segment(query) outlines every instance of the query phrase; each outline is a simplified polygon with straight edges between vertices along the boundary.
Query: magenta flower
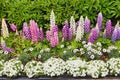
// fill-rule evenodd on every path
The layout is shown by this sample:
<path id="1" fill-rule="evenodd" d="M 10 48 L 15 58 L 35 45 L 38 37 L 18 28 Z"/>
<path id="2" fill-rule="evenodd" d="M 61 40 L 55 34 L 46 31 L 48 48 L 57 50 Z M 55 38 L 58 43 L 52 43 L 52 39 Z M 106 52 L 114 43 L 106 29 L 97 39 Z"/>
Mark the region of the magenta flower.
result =
<path id="1" fill-rule="evenodd" d="M 96 39 L 100 36 L 100 32 L 98 27 L 98 23 L 95 28 L 92 29 L 90 34 L 88 38 L 88 42 L 94 43 Z"/>
<path id="2" fill-rule="evenodd" d="M 23 25 L 23 30 L 22 35 L 24 38 L 31 39 L 31 35 L 30 30 L 28 27 L 26 22 L 24 22 Z"/>
<path id="3" fill-rule="evenodd" d="M 11 30 L 15 32 L 17 29 L 16 25 L 12 24 L 10 24 L 10 28 L 13 29 Z"/>
<path id="4" fill-rule="evenodd" d="M 85 20 L 84 31 L 86 33 L 90 32 L 90 21 L 86 16 Z"/>
<path id="5" fill-rule="evenodd" d="M 56 32 L 53 33 L 55 34 L 51 37 L 50 42 L 51 47 L 53 47 L 57 46 L 59 42 L 58 33 Z"/>
<path id="6" fill-rule="evenodd" d="M 37 24 L 34 20 L 30 20 L 30 29 L 32 40 L 32 42 L 36 42 L 34 43 L 38 42 L 38 37 L 39 29 Z"/>
<path id="7" fill-rule="evenodd" d="M 116 25 L 112 35 L 112 42 L 115 42 L 116 40 L 120 40 L 120 27 L 117 25 Z"/>
<path id="8" fill-rule="evenodd" d="M 69 27 L 69 24 L 67 20 L 64 22 L 64 24 L 65 26 Z"/>
<path id="9" fill-rule="evenodd" d="M 54 27 L 52 27 L 50 31 L 46 31 L 46 38 L 48 42 L 49 40 L 51 47 L 54 47 L 58 45 L 59 41 L 58 32 L 58 28 L 56 24 Z"/>
<path id="10" fill-rule="evenodd" d="M 98 26 L 100 30 L 102 29 L 102 25 L 103 17 L 101 11 L 98 15 L 97 20 Z"/>

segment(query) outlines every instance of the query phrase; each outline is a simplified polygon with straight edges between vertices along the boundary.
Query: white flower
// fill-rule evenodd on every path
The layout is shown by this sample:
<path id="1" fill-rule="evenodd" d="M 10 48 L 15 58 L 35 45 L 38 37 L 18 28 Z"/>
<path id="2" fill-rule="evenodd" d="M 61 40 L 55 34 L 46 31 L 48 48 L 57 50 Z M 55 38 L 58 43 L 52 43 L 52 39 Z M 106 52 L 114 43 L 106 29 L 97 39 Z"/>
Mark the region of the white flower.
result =
<path id="1" fill-rule="evenodd" d="M 2 50 L 0 50 L 0 54 L 1 54 L 5 51 Z"/>
<path id="2" fill-rule="evenodd" d="M 40 53 L 43 53 L 45 51 L 42 49 L 41 48 Z"/>
<path id="3" fill-rule="evenodd" d="M 67 60 L 66 62 L 66 66 L 67 74 L 69 74 L 73 76 L 74 77 L 81 76 L 83 76 L 81 77 L 86 76 L 86 66 L 85 68 L 86 62 L 79 59 L 72 60 L 71 58 L 71 60 Z"/>
<path id="4" fill-rule="evenodd" d="M 59 46 L 62 48 L 64 48 L 64 45 Z"/>
<path id="5" fill-rule="evenodd" d="M 83 48 L 80 48 L 80 51 L 83 51 Z"/>
<path id="6" fill-rule="evenodd" d="M 27 49 L 24 49 L 24 52 L 27 52 Z"/>
<path id="7" fill-rule="evenodd" d="M 120 75 L 120 58 L 111 58 L 111 59 L 107 61 L 107 65 L 110 71 L 110 75 L 115 75 L 116 77 L 119 73 Z"/>
<path id="8" fill-rule="evenodd" d="M 16 59 L 12 59 L 10 60 L 5 62 L 4 65 L 3 71 L 3 75 L 5 75 L 9 77 L 17 76 L 21 71 L 22 73 L 23 67 L 23 66 L 22 62 Z"/>
<path id="9" fill-rule="evenodd" d="M 46 52 L 50 52 L 50 48 L 46 48 L 45 50 Z"/>
<path id="10" fill-rule="evenodd" d="M 77 53 L 79 50 L 80 49 L 75 49 L 74 48 L 73 53 Z"/>
<path id="11" fill-rule="evenodd" d="M 99 42 L 95 43 L 97 44 L 97 46 L 101 47 L 103 45 Z"/>
<path id="12" fill-rule="evenodd" d="M 86 41 L 82 41 L 82 44 L 86 44 Z"/>
<path id="13" fill-rule="evenodd" d="M 106 63 L 101 60 L 91 60 L 93 61 L 89 61 L 86 66 L 87 68 L 86 72 L 87 70 L 87 75 L 91 76 L 93 78 L 98 78 L 99 76 L 104 77 L 108 75 L 109 69 L 108 71 Z"/>
<path id="14" fill-rule="evenodd" d="M 93 54 L 89 57 L 92 59 L 96 58 L 95 57 Z"/>
<path id="15" fill-rule="evenodd" d="M 4 54 L 8 54 L 8 51 L 4 51 Z"/>
<path id="16" fill-rule="evenodd" d="M 42 63 L 40 62 L 35 61 L 32 61 L 28 62 L 25 66 L 24 71 L 29 78 L 31 78 L 35 76 L 39 76 L 43 75 L 43 70 Z"/>
<path id="17" fill-rule="evenodd" d="M 73 16 L 71 16 L 70 23 L 70 27 L 72 28 L 74 36 L 76 33 L 76 26 L 75 21 Z"/>
<path id="18" fill-rule="evenodd" d="M 70 49 L 73 47 L 71 46 L 66 47 L 69 49 Z"/>
<path id="19" fill-rule="evenodd" d="M 31 51 L 33 51 L 33 48 L 31 47 L 28 49 Z"/>
<path id="20" fill-rule="evenodd" d="M 100 52 L 102 48 L 100 47 L 98 47 L 98 49 Z"/>
<path id="21" fill-rule="evenodd" d="M 66 51 L 65 49 L 63 52 L 64 54 L 68 52 Z"/>
<path id="22" fill-rule="evenodd" d="M 81 41 L 82 38 L 84 34 L 84 20 L 83 16 L 81 16 L 79 22 L 79 26 L 77 28 L 76 37 L 76 41 Z"/>
<path id="23" fill-rule="evenodd" d="M 63 75 L 65 72 L 65 63 L 62 59 L 58 58 L 52 58 L 52 57 L 46 61 L 45 62 L 44 64 L 43 62 L 43 70 L 45 75 L 49 76 L 53 77 L 51 76 L 56 76 Z"/>
<path id="24" fill-rule="evenodd" d="M 38 56 L 39 60 L 41 57 L 40 53 Z"/>
<path id="25" fill-rule="evenodd" d="M 9 37 L 9 33 L 7 25 L 5 19 L 2 19 L 2 30 L 1 28 L 2 32 L 3 33 L 1 33 L 4 38 Z"/>
<path id="26" fill-rule="evenodd" d="M 55 15 L 52 9 L 50 16 L 50 27 L 51 27 L 55 26 Z"/>
<path id="27" fill-rule="evenodd" d="M 103 52 L 107 52 L 107 50 L 105 49 L 103 49 Z"/>
<path id="28" fill-rule="evenodd" d="M 120 51 L 119 52 L 120 54 Z"/>

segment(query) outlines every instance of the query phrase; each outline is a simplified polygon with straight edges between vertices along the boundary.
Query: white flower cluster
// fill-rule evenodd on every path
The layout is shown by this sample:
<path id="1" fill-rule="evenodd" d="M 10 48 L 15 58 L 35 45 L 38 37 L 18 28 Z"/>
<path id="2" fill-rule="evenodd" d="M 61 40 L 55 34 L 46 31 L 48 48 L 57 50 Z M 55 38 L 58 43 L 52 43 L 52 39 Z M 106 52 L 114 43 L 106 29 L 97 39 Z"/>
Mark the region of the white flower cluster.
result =
<path id="1" fill-rule="evenodd" d="M 4 60 L 1 60 L 0 63 L 0 76 L 4 75 L 3 74 L 4 62 Z"/>
<path id="2" fill-rule="evenodd" d="M 24 71 L 29 78 L 31 78 L 35 76 L 39 76 L 43 75 L 43 69 L 42 64 L 39 60 L 39 62 L 35 61 L 31 61 L 27 63 L 24 68 Z"/>
<path id="3" fill-rule="evenodd" d="M 75 53 L 86 54 L 84 53 L 88 54 L 90 57 L 90 59 L 94 59 L 95 58 L 95 54 L 99 55 L 100 56 L 104 54 L 102 53 L 109 53 L 113 50 L 117 49 L 117 47 L 113 46 L 109 46 L 107 49 L 103 48 L 102 49 L 102 44 L 99 42 L 98 42 L 95 44 L 93 44 L 89 42 L 87 43 L 86 41 L 82 41 L 83 47 L 82 47 L 79 49 L 73 49 L 73 53 Z"/>
<path id="4" fill-rule="evenodd" d="M 111 58 L 111 59 L 107 61 L 107 65 L 109 69 L 111 75 L 116 75 L 114 76 L 120 75 L 120 58 Z"/>
<path id="5" fill-rule="evenodd" d="M 23 65 L 22 62 L 16 59 L 12 59 L 10 60 L 5 62 L 4 65 L 3 71 L 3 75 L 5 75 L 9 77 L 11 77 L 15 76 L 20 75 L 20 71 L 21 73 L 23 69 Z"/>
<path id="6" fill-rule="evenodd" d="M 49 59 L 44 63 L 43 62 L 43 67 L 44 73 L 45 75 L 53 77 L 51 76 L 57 76 L 61 75 L 65 73 L 65 61 L 63 61 L 63 60 L 59 58 L 54 58 L 52 57 Z"/>
<path id="7" fill-rule="evenodd" d="M 108 75 L 109 71 L 107 68 L 107 65 L 104 61 L 100 60 L 91 60 L 93 61 L 89 61 L 86 66 L 87 66 L 87 71 L 86 69 L 87 75 L 88 75 L 92 77 L 93 78 L 98 78 L 99 76 L 104 77 L 107 75 Z"/>
<path id="8" fill-rule="evenodd" d="M 86 62 L 81 60 L 82 59 L 76 59 L 74 60 L 67 60 L 66 62 L 66 66 L 67 74 L 73 75 L 73 77 L 82 76 L 82 77 L 86 76 L 86 66 L 85 68 Z"/>

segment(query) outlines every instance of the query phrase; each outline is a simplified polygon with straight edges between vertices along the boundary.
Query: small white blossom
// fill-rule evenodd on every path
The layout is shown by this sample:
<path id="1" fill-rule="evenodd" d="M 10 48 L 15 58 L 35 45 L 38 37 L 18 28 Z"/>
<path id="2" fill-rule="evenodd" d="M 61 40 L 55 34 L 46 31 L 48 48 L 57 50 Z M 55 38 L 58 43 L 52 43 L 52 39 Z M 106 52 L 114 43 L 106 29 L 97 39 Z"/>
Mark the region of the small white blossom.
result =
<path id="1" fill-rule="evenodd" d="M 67 52 L 68 51 L 64 50 L 63 53 L 66 54 Z"/>
<path id="2" fill-rule="evenodd" d="M 33 48 L 31 47 L 28 49 L 31 51 L 33 51 Z"/>
<path id="3" fill-rule="evenodd" d="M 73 53 L 77 53 L 79 50 L 80 49 L 75 49 L 74 48 Z"/>
<path id="4" fill-rule="evenodd" d="M 93 54 L 89 57 L 92 59 L 96 58 L 95 57 Z"/>
<path id="5" fill-rule="evenodd" d="M 62 48 L 64 48 L 64 45 L 59 46 Z"/>
<path id="6" fill-rule="evenodd" d="M 46 52 L 50 52 L 50 48 L 46 48 L 45 50 Z"/>
<path id="7" fill-rule="evenodd" d="M 40 53 L 43 53 L 45 51 L 42 49 L 41 48 Z"/>
<path id="8" fill-rule="evenodd" d="M 1 54 L 5 51 L 2 50 L 0 50 L 0 54 Z"/>
<path id="9" fill-rule="evenodd" d="M 99 42 L 95 43 L 97 44 L 97 46 L 101 47 L 103 45 Z"/>
<path id="10" fill-rule="evenodd" d="M 39 60 L 41 57 L 40 53 L 38 56 Z"/>
<path id="11" fill-rule="evenodd" d="M 4 54 L 8 54 L 8 51 L 4 51 Z"/>
<path id="12" fill-rule="evenodd" d="M 70 49 L 73 47 L 71 46 L 66 47 L 69 49 Z"/>
<path id="13" fill-rule="evenodd" d="M 103 52 L 107 52 L 107 50 L 105 49 L 103 49 Z"/>
<path id="14" fill-rule="evenodd" d="M 82 44 L 86 44 L 86 41 L 82 41 Z"/>

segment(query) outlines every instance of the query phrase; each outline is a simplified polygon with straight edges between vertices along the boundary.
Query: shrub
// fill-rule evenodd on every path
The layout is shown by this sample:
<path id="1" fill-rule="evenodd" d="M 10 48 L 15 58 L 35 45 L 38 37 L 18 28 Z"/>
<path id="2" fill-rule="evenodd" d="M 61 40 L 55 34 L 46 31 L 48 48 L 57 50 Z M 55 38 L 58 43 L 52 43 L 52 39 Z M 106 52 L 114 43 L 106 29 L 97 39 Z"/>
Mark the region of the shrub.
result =
<path id="1" fill-rule="evenodd" d="M 56 17 L 56 23 L 60 25 L 63 24 L 63 23 L 66 19 L 69 20 L 71 16 L 75 16 L 74 17 L 77 21 L 81 15 L 86 16 L 93 22 L 91 23 L 96 23 L 96 17 L 99 12 L 102 12 L 104 17 L 104 22 L 108 19 L 112 18 L 114 22 L 116 22 L 115 19 L 118 20 L 120 20 L 120 8 L 119 4 L 120 4 L 119 0 L 101 0 L 103 1 L 97 0 L 89 0 L 91 1 L 85 0 L 52 0 L 1 0 L 1 7 L 0 12 L 1 18 L 5 17 L 8 21 L 8 22 L 16 24 L 19 28 L 19 30 L 22 26 L 22 24 L 24 21 L 29 22 L 30 19 L 33 19 L 38 23 L 39 27 L 43 27 L 48 29 L 49 27 L 49 18 L 51 10 L 54 10 Z"/>

